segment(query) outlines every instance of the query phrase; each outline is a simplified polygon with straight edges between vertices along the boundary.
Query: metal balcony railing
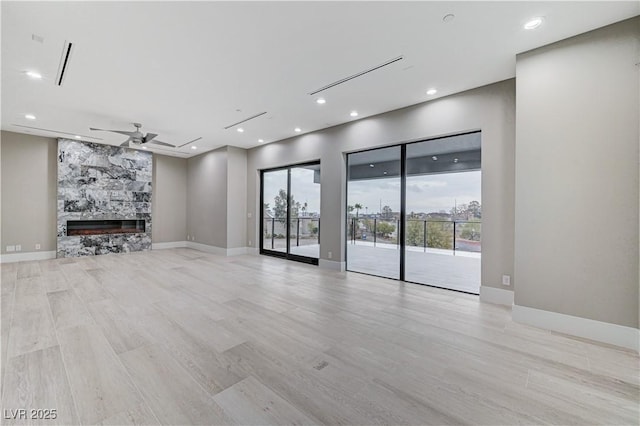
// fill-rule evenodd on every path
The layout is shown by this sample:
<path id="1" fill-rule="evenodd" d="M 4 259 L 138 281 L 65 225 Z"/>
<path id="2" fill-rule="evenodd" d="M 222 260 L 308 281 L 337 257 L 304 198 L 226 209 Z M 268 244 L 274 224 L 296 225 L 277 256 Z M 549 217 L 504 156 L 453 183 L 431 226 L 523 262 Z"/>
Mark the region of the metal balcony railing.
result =
<path id="1" fill-rule="evenodd" d="M 411 218 L 406 220 L 405 240 L 406 247 L 420 247 L 426 252 L 428 248 L 481 253 L 481 232 L 482 222 L 473 220 L 443 220 L 415 219 Z M 381 243 L 386 244 L 395 244 L 399 249 L 400 243 L 397 237 L 400 224 L 400 220 L 396 219 L 370 218 L 350 218 L 348 233 L 350 242 L 355 245 L 357 241 L 372 242 L 374 247 Z"/>
<path id="2" fill-rule="evenodd" d="M 316 217 L 300 217 L 289 220 L 289 234 L 290 244 L 294 243 L 290 240 L 295 240 L 295 246 L 315 244 L 320 244 L 320 218 Z M 286 219 L 273 218 L 264 219 L 263 230 L 263 248 L 269 248 L 274 249 L 284 245 L 286 248 L 286 238 L 287 232 Z M 285 244 L 278 244 L 279 240 L 285 242 Z"/>

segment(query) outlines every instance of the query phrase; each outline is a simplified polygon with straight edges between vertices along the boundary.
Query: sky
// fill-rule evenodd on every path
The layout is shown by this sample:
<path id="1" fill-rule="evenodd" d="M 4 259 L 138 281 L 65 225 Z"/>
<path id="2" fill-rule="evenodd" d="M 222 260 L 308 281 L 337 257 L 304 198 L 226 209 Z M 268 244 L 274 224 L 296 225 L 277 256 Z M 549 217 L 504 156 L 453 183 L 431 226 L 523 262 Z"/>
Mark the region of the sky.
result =
<path id="1" fill-rule="evenodd" d="M 438 212 L 442 210 L 449 212 L 454 205 L 466 204 L 474 200 L 481 202 L 481 172 L 476 170 L 471 172 L 438 174 L 407 177 L 407 203 L 406 212 L 425 213 Z M 366 207 L 362 212 L 367 213 L 379 213 L 380 206 L 389 205 L 394 212 L 400 211 L 400 177 L 382 180 L 378 179 L 349 182 L 348 191 L 348 205 L 360 204 Z"/>
<path id="2" fill-rule="evenodd" d="M 314 174 L 313 170 L 298 168 L 292 168 L 292 178 L 291 189 L 294 200 L 302 205 L 307 202 L 307 213 L 320 213 L 320 190 L 321 184 L 313 182 L 314 178 Z M 287 189 L 287 170 L 280 170 L 278 171 L 264 173 L 264 202 L 269 204 L 271 210 L 275 205 L 274 199 L 278 194 L 280 189 Z"/>
<path id="3" fill-rule="evenodd" d="M 407 177 L 407 212 L 424 213 L 438 212 L 442 210 L 449 212 L 454 205 L 466 204 L 474 200 L 481 202 L 481 172 L 476 170 L 471 172 L 438 174 Z M 361 204 L 366 208 L 361 213 L 378 213 L 381 206 L 389 205 L 396 212 L 400 210 L 400 178 L 390 178 L 384 180 L 380 179 L 349 182 L 348 191 L 348 205 Z M 292 191 L 295 201 L 302 203 L 307 202 L 309 213 L 320 212 L 320 184 L 313 183 L 313 170 L 294 168 L 292 172 Z M 287 189 L 287 170 L 264 173 L 264 202 L 268 203 L 271 208 L 275 205 L 274 199 L 280 189 Z"/>

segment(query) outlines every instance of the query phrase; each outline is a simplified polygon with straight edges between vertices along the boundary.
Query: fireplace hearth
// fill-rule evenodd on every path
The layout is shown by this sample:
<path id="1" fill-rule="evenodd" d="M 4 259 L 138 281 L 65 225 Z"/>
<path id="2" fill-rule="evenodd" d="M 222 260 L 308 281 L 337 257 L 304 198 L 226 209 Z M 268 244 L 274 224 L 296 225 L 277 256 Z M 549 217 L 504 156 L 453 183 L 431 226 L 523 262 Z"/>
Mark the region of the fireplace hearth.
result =
<path id="1" fill-rule="evenodd" d="M 131 220 L 81 220 L 67 221 L 67 236 L 103 235 L 108 234 L 122 234 L 145 233 L 145 220 L 138 220 L 135 219 Z"/>

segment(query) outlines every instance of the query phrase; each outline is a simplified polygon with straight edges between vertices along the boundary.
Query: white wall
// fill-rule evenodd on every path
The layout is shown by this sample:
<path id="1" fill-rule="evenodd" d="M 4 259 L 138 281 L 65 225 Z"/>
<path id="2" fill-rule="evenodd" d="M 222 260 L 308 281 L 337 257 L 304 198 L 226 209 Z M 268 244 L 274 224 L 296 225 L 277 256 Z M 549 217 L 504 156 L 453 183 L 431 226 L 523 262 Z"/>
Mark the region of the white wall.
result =
<path id="1" fill-rule="evenodd" d="M 515 251 L 516 305 L 630 327 L 638 327 L 639 287 L 638 263 L 639 211 L 639 142 L 640 92 L 638 63 L 640 59 L 640 18 L 634 18 L 517 56 L 516 187 Z"/>
<path id="2" fill-rule="evenodd" d="M 333 253 L 332 261 L 344 262 L 345 258 L 345 186 L 346 176 L 345 153 L 363 149 L 475 130 L 482 130 L 482 173 L 483 237 L 482 286 L 501 287 L 501 275 L 513 273 L 514 184 L 515 86 L 513 79 L 425 103 L 363 119 L 343 125 L 251 149 L 248 153 L 247 207 L 253 218 L 249 220 L 248 237 L 255 247 L 258 240 L 259 196 L 259 170 L 263 169 L 316 160 L 321 160 L 321 259 L 328 260 L 328 251 Z"/>

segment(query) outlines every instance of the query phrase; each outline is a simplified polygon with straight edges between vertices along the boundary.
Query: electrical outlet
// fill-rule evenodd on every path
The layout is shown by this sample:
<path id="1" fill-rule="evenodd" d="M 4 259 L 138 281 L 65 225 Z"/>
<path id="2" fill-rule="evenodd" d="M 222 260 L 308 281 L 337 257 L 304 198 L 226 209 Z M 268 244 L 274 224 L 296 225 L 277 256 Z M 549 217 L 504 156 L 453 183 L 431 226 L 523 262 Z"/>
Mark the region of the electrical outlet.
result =
<path id="1" fill-rule="evenodd" d="M 329 251 L 327 256 L 328 256 L 329 259 L 332 259 L 332 253 L 333 252 Z"/>
<path id="2" fill-rule="evenodd" d="M 188 242 L 189 240 L 190 242 L 190 235 L 188 234 L 186 238 Z"/>
<path id="3" fill-rule="evenodd" d="M 36 250 L 40 250 L 41 248 L 41 244 L 35 244 L 35 248 Z"/>
<path id="4" fill-rule="evenodd" d="M 17 245 L 16 244 L 15 249 L 16 252 L 20 252 L 21 250 L 21 245 Z"/>
<path id="5" fill-rule="evenodd" d="M 510 276 L 508 275 L 503 275 L 502 278 L 502 285 L 506 286 L 510 286 Z"/>
<path id="6" fill-rule="evenodd" d="M 6 248 L 6 252 L 15 252 L 15 246 L 13 245 L 7 245 Z"/>

